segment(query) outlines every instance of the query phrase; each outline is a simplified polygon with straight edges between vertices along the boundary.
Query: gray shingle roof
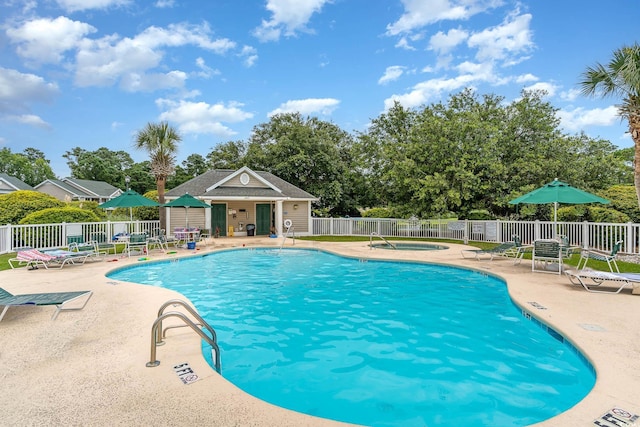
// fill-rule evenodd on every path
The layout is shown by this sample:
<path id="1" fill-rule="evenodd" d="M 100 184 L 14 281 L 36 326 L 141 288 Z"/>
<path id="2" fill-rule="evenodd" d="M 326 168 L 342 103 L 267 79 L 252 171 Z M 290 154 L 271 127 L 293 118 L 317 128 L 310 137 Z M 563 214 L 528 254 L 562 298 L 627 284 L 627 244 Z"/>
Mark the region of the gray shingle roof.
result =
<path id="1" fill-rule="evenodd" d="M 17 190 L 34 190 L 34 188 L 28 184 L 17 178 L 9 175 L 5 173 L 0 173 L 0 179 L 6 182 L 9 186 L 13 187 Z"/>
<path id="2" fill-rule="evenodd" d="M 93 197 L 97 196 L 101 198 L 109 198 L 113 196 L 119 189 L 114 186 L 102 181 L 96 181 L 79 179 L 71 178 L 65 178 L 63 181 L 70 183 L 74 186 L 80 187 L 84 192 L 87 192 L 93 195 Z"/>
<path id="3" fill-rule="evenodd" d="M 208 188 L 237 172 L 236 170 L 210 170 L 166 192 L 166 196 L 170 198 L 178 197 L 186 193 L 199 197 L 246 197 L 272 199 L 279 198 L 310 199 L 315 200 L 314 196 L 290 183 L 268 172 L 247 170 L 247 173 L 253 173 L 282 191 L 280 193 L 270 188 L 242 187 L 233 187 L 225 186 L 217 187 L 207 192 Z"/>

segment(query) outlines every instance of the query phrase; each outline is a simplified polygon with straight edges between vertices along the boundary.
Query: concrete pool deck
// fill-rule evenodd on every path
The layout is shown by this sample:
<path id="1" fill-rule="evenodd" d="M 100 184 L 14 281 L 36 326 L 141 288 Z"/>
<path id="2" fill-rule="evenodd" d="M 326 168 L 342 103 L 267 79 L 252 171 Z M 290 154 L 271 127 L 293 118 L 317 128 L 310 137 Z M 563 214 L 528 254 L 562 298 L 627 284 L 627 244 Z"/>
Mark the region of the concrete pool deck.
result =
<path id="1" fill-rule="evenodd" d="M 150 360 L 151 326 L 162 303 L 181 295 L 166 289 L 109 280 L 104 274 L 115 268 L 140 263 L 138 257 L 124 258 L 110 256 L 117 262 L 93 262 L 56 269 L 31 271 L 24 268 L 0 271 L 0 286 L 14 294 L 82 290 L 94 290 L 93 296 L 83 311 L 63 312 L 52 322 L 53 307 L 11 307 L 0 324 L 0 403 L 2 410 L 0 425 L 25 426 L 29 425 L 108 426 L 146 425 L 163 426 L 196 425 L 230 426 L 335 426 L 344 424 L 301 414 L 271 405 L 246 394 L 220 376 L 206 364 L 200 350 L 200 338 L 188 328 L 169 330 L 166 345 L 157 348 L 158 367 L 148 369 L 144 364 Z M 573 408 L 536 426 L 553 427 L 588 426 L 615 407 L 640 415 L 640 296 L 631 294 L 630 288 L 612 295 L 590 293 L 570 283 L 565 276 L 531 272 L 530 260 L 515 266 L 510 259 L 481 260 L 463 259 L 459 251 L 466 246 L 449 244 L 450 249 L 441 251 L 415 251 L 369 250 L 368 242 L 326 243 L 295 240 L 295 247 L 316 247 L 351 257 L 427 261 L 468 267 L 498 275 L 506 280 L 511 297 L 522 307 L 572 341 L 590 360 L 597 370 L 597 382 L 593 390 Z M 256 237 L 210 239 L 215 245 L 199 246 L 198 255 L 222 248 L 279 246 L 283 240 Z M 172 366 L 187 362 L 200 379 L 188 385 L 183 384 Z M 151 261 L 190 254 L 195 251 L 179 250 L 177 254 L 167 255 L 154 251 L 150 254 Z"/>

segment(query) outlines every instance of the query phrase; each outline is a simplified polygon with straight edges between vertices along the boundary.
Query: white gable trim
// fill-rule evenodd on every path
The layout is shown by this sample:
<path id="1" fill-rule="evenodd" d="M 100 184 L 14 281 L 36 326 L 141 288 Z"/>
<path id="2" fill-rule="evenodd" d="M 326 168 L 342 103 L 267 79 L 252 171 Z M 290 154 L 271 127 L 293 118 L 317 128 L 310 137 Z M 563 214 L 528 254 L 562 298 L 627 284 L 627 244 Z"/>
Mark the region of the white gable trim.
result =
<path id="1" fill-rule="evenodd" d="M 1 181 L 7 185 L 10 188 L 15 189 L 13 190 L 17 191 L 19 190 L 18 187 L 17 187 L 7 180 L 4 180 L 6 179 L 0 177 L 0 181 Z"/>
<path id="2" fill-rule="evenodd" d="M 82 186 L 73 180 L 69 178 L 65 178 L 61 180 L 67 184 L 79 189 L 87 194 L 92 195 L 98 198 L 103 197 L 98 194 Z"/>
<path id="3" fill-rule="evenodd" d="M 246 166 L 244 166 L 211 186 L 206 188 L 205 192 L 208 192 L 223 185 L 224 183 L 228 182 L 237 176 L 245 172 L 249 174 L 254 178 L 268 187 L 279 193 L 282 193 L 282 191 L 271 183 L 257 174 Z"/>

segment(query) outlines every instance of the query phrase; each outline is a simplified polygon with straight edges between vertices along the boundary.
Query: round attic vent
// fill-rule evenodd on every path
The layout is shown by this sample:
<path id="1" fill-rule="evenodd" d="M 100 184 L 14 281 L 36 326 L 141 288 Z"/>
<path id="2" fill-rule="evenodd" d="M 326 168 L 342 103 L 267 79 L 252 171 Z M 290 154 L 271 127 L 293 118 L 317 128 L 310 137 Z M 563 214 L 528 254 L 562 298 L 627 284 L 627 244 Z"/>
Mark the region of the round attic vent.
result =
<path id="1" fill-rule="evenodd" d="M 250 179 L 249 175 L 246 173 L 242 173 L 240 176 L 240 181 L 242 185 L 246 185 L 249 183 Z"/>

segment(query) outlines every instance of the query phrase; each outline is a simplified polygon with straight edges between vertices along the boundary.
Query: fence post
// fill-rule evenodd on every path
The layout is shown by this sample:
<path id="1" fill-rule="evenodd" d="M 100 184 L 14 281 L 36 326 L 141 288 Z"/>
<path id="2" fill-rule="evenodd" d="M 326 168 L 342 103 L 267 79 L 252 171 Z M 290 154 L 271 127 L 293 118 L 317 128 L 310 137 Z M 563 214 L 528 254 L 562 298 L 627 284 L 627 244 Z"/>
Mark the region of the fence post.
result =
<path id="1" fill-rule="evenodd" d="M 583 240 L 582 245 L 583 249 L 588 249 L 590 245 L 589 242 L 590 242 L 589 229 L 588 222 L 583 220 L 582 231 Z"/>
<path id="2" fill-rule="evenodd" d="M 633 237 L 633 223 L 628 221 L 627 225 L 626 236 L 624 244 L 625 246 L 625 252 L 628 253 L 634 253 L 633 248 L 633 247 L 635 240 Z"/>
<path id="3" fill-rule="evenodd" d="M 465 245 L 469 243 L 468 228 L 469 230 L 469 223 L 468 219 L 465 219 L 464 221 L 463 240 Z"/>

